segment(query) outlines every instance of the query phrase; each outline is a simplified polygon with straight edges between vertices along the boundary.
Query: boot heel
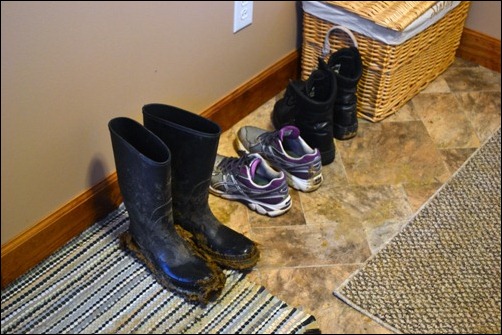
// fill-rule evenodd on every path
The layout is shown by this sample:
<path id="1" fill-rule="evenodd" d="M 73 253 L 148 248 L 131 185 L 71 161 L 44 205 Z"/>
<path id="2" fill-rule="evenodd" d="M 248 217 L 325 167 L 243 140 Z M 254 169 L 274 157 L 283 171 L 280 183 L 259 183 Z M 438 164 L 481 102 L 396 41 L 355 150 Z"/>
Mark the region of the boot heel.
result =
<path id="1" fill-rule="evenodd" d="M 329 164 L 334 161 L 335 155 L 335 149 L 327 151 L 322 151 L 321 154 L 321 161 L 322 165 L 326 165 Z"/>
<path id="2" fill-rule="evenodd" d="M 339 140 L 347 140 L 352 138 L 356 136 L 357 135 L 358 125 L 356 122 L 355 124 L 348 126 L 343 126 L 338 124 L 334 124 L 333 128 L 333 132 L 334 138 L 338 139 Z"/>

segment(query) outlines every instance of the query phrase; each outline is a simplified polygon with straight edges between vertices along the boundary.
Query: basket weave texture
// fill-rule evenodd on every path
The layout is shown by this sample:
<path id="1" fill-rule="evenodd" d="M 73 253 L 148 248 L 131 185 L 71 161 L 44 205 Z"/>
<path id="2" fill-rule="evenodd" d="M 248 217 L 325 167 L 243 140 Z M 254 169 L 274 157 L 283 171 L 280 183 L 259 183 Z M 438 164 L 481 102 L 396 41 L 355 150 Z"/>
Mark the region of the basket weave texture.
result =
<path id="1" fill-rule="evenodd" d="M 388 45 L 358 33 L 354 32 L 363 63 L 363 73 L 358 85 L 357 95 L 358 99 L 358 117 L 374 122 L 380 121 L 393 114 L 408 101 L 423 89 L 453 63 L 471 1 L 462 1 L 459 5 L 446 14 L 442 19 L 400 45 Z M 416 2 L 412 10 L 408 8 L 410 1 L 387 2 L 382 1 L 358 2 L 328 1 L 330 5 L 338 5 L 363 17 L 369 17 L 380 24 L 390 20 L 395 30 L 400 30 L 411 22 L 411 18 L 415 18 L 432 6 L 436 1 Z M 302 80 L 306 80 L 312 71 L 317 67 L 318 58 L 322 56 L 322 50 L 327 32 L 336 24 L 304 12 L 303 18 L 302 69 Z M 345 32 L 335 31 L 329 37 L 331 53 L 354 44 Z"/>
<path id="2" fill-rule="evenodd" d="M 403 30 L 438 1 L 326 1 L 325 3 L 342 8 L 358 15 L 384 27 L 399 31 Z"/>

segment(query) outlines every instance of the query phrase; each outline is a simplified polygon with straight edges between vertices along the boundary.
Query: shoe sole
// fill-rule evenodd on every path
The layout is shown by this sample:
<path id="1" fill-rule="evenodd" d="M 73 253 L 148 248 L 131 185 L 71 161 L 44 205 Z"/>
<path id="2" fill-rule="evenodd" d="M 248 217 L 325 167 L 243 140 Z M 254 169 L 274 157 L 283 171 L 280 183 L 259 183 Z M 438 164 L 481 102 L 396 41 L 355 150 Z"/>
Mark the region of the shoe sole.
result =
<path id="1" fill-rule="evenodd" d="M 286 177 L 288 184 L 289 185 L 293 188 L 300 191 L 305 192 L 311 192 L 317 190 L 321 185 L 323 181 L 323 177 L 322 174 L 320 174 L 308 180 L 302 179 L 285 172 Z"/>
<path id="2" fill-rule="evenodd" d="M 229 195 L 215 189 L 210 186 L 209 190 L 212 194 L 228 200 L 238 201 L 246 205 L 251 209 L 263 215 L 267 215 L 271 217 L 275 217 L 283 214 L 291 208 L 292 206 L 291 196 L 289 194 L 280 204 L 272 205 L 250 200 L 237 195 Z"/>

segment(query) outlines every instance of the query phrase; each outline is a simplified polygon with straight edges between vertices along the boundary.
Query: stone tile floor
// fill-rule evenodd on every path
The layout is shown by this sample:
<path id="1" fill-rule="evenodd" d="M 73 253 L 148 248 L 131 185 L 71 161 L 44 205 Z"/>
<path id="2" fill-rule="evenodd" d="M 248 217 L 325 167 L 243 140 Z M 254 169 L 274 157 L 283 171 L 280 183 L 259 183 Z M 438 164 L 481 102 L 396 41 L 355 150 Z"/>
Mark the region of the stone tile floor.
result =
<path id="1" fill-rule="evenodd" d="M 247 278 L 265 287 L 273 294 L 293 306 L 299 307 L 316 317 L 322 333 L 391 333 L 390 331 L 335 298 L 332 293 L 349 275 L 360 267 L 401 229 L 420 208 L 452 175 L 478 147 L 484 143 L 501 125 L 501 74 L 457 58 L 452 66 L 395 114 L 376 124 L 360 119 L 357 137 L 347 141 L 335 140 L 336 157 L 334 162 L 323 167 L 324 182 L 319 189 L 310 193 L 303 193 L 290 189 L 294 206 L 282 216 L 271 218 L 257 214 L 240 203 L 210 196 L 210 204 L 214 213 L 221 221 L 259 243 L 261 250 L 261 260 Z M 279 95 L 266 103 L 221 135 L 218 154 L 237 156 L 232 144 L 240 126 L 251 125 L 271 130 L 270 114 Z"/>

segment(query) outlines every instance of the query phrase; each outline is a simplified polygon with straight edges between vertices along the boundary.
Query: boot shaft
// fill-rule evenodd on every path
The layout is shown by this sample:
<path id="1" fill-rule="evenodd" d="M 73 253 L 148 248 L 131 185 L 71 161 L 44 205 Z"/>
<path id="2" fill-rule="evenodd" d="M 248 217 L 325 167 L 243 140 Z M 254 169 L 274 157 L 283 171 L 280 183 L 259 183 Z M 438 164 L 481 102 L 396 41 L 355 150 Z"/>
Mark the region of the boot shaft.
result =
<path id="1" fill-rule="evenodd" d="M 347 47 L 339 50 L 332 54 L 328 60 L 327 67 L 333 71 L 337 77 L 338 89 L 340 91 L 348 90 L 349 91 L 355 89 L 362 75 L 362 60 L 358 49 L 354 47 Z"/>
<path id="2" fill-rule="evenodd" d="M 172 191 L 175 204 L 191 203 L 195 206 L 206 206 L 209 193 L 209 187 L 212 171 L 216 157 L 221 129 L 217 124 L 203 117 L 176 107 L 159 104 L 150 104 L 143 107 L 144 125 L 159 137 L 170 149 L 172 156 Z"/>
<path id="3" fill-rule="evenodd" d="M 135 224 L 148 228 L 147 218 L 154 221 L 166 214 L 166 207 L 170 202 L 171 197 L 170 176 L 170 170 L 171 154 L 166 145 L 153 133 L 134 120 L 123 117 L 119 117 L 111 120 L 108 124 L 111 138 L 119 186 L 124 199 L 124 203 L 130 215 L 133 229 Z"/>
<path id="4" fill-rule="evenodd" d="M 288 84 L 284 98 L 278 101 L 274 107 L 273 116 L 272 118 L 275 128 L 278 129 L 287 124 L 292 124 L 299 128 L 302 138 L 313 148 L 318 148 L 321 154 L 322 164 L 324 165 L 328 164 L 334 160 L 335 153 L 335 149 L 333 141 L 333 111 L 337 88 L 336 78 L 334 72 L 328 68 L 324 61 L 320 59 L 318 69 L 314 70 L 306 81 L 293 81 Z"/>
<path id="5" fill-rule="evenodd" d="M 291 104 L 294 109 L 295 118 L 309 122 L 309 120 L 324 120 L 330 112 L 336 98 L 337 84 L 336 79 L 332 72 L 325 66 L 324 62 L 320 62 L 320 67 L 312 72 L 307 81 L 292 81 L 288 86 L 284 97 L 292 100 Z"/>
<path id="6" fill-rule="evenodd" d="M 357 85 L 362 75 L 362 62 L 360 54 L 356 47 L 349 47 L 338 50 L 330 56 L 327 66 L 335 73 L 337 81 L 337 92 L 333 110 L 334 116 L 334 134 L 337 139 L 344 139 L 352 137 L 357 129 Z"/>

